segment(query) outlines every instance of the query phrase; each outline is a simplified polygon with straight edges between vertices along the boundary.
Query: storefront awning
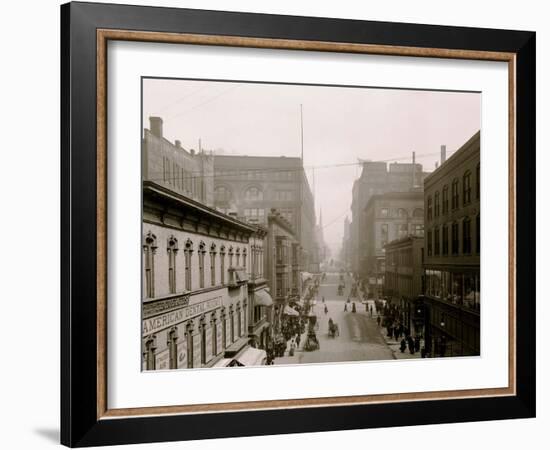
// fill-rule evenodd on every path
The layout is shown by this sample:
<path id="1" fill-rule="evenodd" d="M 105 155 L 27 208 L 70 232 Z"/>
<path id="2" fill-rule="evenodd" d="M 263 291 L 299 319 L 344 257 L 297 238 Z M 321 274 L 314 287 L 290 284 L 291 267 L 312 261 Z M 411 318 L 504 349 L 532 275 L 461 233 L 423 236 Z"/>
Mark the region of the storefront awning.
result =
<path id="1" fill-rule="evenodd" d="M 267 357 L 265 350 L 258 349 L 250 347 L 243 352 L 235 358 L 238 364 L 244 366 L 249 366 L 264 365 Z"/>
<path id="2" fill-rule="evenodd" d="M 265 289 L 262 289 L 255 292 L 254 293 L 254 302 L 255 306 L 272 306 L 273 304 L 273 300 L 271 296 Z"/>
<path id="3" fill-rule="evenodd" d="M 301 272 L 302 282 L 304 282 L 309 279 L 312 279 L 312 274 L 308 272 Z"/>
<path id="4" fill-rule="evenodd" d="M 299 313 L 293 308 L 287 305 L 284 309 L 283 312 L 285 315 L 294 316 L 299 316 Z"/>

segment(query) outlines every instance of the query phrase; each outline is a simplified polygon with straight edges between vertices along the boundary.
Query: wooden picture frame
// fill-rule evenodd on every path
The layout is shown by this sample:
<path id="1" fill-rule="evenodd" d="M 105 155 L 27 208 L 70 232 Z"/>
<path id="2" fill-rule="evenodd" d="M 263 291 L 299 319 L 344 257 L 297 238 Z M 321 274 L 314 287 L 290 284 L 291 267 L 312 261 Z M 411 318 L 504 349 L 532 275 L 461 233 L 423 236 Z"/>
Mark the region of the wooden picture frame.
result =
<path id="1" fill-rule="evenodd" d="M 62 144 L 61 167 L 62 238 L 61 243 L 61 442 L 69 447 L 321 431 L 422 424 L 535 417 L 535 48 L 535 33 L 530 32 L 302 17 L 86 3 L 69 3 L 61 7 L 61 140 Z M 110 409 L 107 404 L 107 337 L 106 279 L 107 267 L 106 176 L 107 128 L 106 105 L 107 44 L 109 40 L 175 43 L 332 52 L 506 61 L 509 68 L 509 243 L 509 384 L 507 388 L 280 400 L 215 404 L 123 409 Z"/>

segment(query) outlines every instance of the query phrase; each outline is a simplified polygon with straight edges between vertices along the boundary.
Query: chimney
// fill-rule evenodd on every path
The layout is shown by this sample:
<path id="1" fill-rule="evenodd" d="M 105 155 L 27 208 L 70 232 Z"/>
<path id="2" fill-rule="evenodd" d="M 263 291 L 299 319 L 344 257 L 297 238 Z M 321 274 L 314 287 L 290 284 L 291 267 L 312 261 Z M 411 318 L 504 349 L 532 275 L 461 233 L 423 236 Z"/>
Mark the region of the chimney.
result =
<path id="1" fill-rule="evenodd" d="M 440 161 L 441 159 L 441 165 L 443 165 L 445 163 L 446 159 L 446 145 L 441 145 L 441 156 Z"/>
<path id="2" fill-rule="evenodd" d="M 195 154 L 195 150 L 194 149 L 190 149 L 190 153 L 193 157 Z"/>
<path id="3" fill-rule="evenodd" d="M 175 145 L 177 148 L 181 148 L 181 141 L 179 140 L 175 140 Z"/>
<path id="4" fill-rule="evenodd" d="M 164 137 L 163 136 L 163 123 L 162 118 L 158 117 L 151 117 L 149 118 L 150 122 L 150 130 L 152 134 L 160 138 Z"/>

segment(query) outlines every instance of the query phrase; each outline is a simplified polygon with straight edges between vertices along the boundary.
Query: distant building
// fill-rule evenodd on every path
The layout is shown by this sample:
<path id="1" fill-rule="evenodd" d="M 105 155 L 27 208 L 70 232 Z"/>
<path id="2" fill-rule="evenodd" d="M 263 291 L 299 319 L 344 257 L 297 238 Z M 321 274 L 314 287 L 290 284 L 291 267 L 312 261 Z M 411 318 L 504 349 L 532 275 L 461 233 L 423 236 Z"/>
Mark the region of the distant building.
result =
<path id="1" fill-rule="evenodd" d="M 428 332 L 433 343 L 445 342 L 446 355 L 479 355 L 480 349 L 480 156 L 480 134 L 478 132 L 470 139 L 446 161 L 443 154 L 441 166 L 425 179 L 424 187 L 426 232 L 425 239 L 426 305 L 429 319 Z"/>
<path id="2" fill-rule="evenodd" d="M 363 278 L 367 276 L 366 262 L 368 241 L 367 236 L 373 233 L 366 225 L 365 208 L 372 196 L 392 192 L 422 191 L 423 181 L 427 174 L 423 169 L 421 164 L 411 163 L 394 163 L 388 164 L 384 162 L 368 161 L 362 163 L 362 174 L 354 183 L 352 193 L 352 218 L 350 228 L 350 250 L 351 270 L 357 275 Z"/>
<path id="3" fill-rule="evenodd" d="M 340 257 L 342 262 L 342 266 L 346 271 L 351 270 L 352 265 L 351 256 L 352 254 L 351 243 L 352 245 L 350 232 L 351 230 L 351 225 L 348 216 L 346 216 L 344 222 L 344 229 L 342 243 L 342 248 Z"/>
<path id="4" fill-rule="evenodd" d="M 384 295 L 390 299 L 392 303 L 399 306 L 402 313 L 401 319 L 404 326 L 414 335 L 422 333 L 423 319 L 422 309 L 416 309 L 418 302 L 424 291 L 423 285 L 424 277 L 423 261 L 424 257 L 424 238 L 419 235 L 410 235 L 388 243 L 385 247 L 385 268 Z"/>
<path id="5" fill-rule="evenodd" d="M 410 236 L 424 236 L 424 197 L 422 192 L 388 192 L 383 194 L 376 194 L 371 196 L 364 211 L 364 224 L 365 256 L 363 260 L 365 277 L 364 282 L 368 287 L 369 295 L 376 298 L 382 296 L 383 292 L 386 260 L 385 253 L 385 245 L 396 239 L 401 239 Z"/>
<path id="6" fill-rule="evenodd" d="M 229 214 L 234 214 L 250 223 L 266 225 L 269 212 L 273 207 L 289 222 L 300 245 L 302 271 L 319 272 L 319 245 L 316 241 L 316 221 L 313 197 L 303 166 L 301 158 L 287 157 L 270 157 L 214 155 L 215 182 L 214 191 L 215 195 L 214 202 L 217 209 Z"/>
<path id="7" fill-rule="evenodd" d="M 142 179 L 152 181 L 173 191 L 209 206 L 214 206 L 214 168 L 212 155 L 202 151 L 196 152 L 192 149 L 184 149 L 178 139 L 173 144 L 163 136 L 163 120 L 159 117 L 150 117 L 150 128 L 144 130 L 142 145 Z"/>

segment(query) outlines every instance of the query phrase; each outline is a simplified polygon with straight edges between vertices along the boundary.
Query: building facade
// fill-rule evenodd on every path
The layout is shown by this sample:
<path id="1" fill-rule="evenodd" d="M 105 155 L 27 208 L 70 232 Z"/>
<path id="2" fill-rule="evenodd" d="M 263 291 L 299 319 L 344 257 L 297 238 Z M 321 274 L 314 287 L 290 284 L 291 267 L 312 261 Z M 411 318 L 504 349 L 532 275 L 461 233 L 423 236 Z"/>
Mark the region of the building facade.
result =
<path id="1" fill-rule="evenodd" d="M 266 274 L 271 294 L 275 303 L 273 322 L 275 329 L 280 323 L 283 311 L 291 299 L 300 299 L 301 291 L 300 247 L 291 224 L 286 218 L 275 209 L 271 209 L 267 216 L 268 230 L 266 242 L 265 263 Z"/>
<path id="2" fill-rule="evenodd" d="M 252 236 L 250 242 L 251 261 L 250 270 L 248 276 L 248 295 L 250 308 L 249 309 L 248 328 L 249 344 L 256 348 L 267 349 L 272 336 L 273 301 L 268 284 L 268 281 L 264 272 L 266 254 L 267 228 L 256 226 L 257 230 Z"/>
<path id="3" fill-rule="evenodd" d="M 480 136 L 479 131 L 427 178 L 424 185 L 425 209 L 425 245 L 426 303 L 430 336 L 434 343 L 443 341 L 445 354 L 464 355 L 479 355 L 480 347 L 480 202 Z"/>
<path id="4" fill-rule="evenodd" d="M 365 254 L 363 262 L 365 276 L 364 281 L 368 288 L 367 292 L 370 297 L 378 298 L 383 295 L 384 283 L 384 278 L 386 271 L 386 263 L 385 246 L 391 241 L 411 236 L 424 236 L 424 197 L 421 191 L 415 192 L 389 192 L 382 194 L 376 194 L 370 197 L 364 212 L 365 220 L 364 224 Z"/>
<path id="5" fill-rule="evenodd" d="M 172 191 L 209 206 L 214 206 L 214 173 L 213 156 L 203 151 L 196 152 L 192 149 L 184 149 L 179 140 L 172 143 L 163 136 L 163 120 L 159 117 L 149 117 L 150 128 L 144 130 L 142 144 L 142 179 L 152 181 Z"/>
<path id="6" fill-rule="evenodd" d="M 402 322 L 412 335 L 421 334 L 423 327 L 423 316 L 419 313 L 423 311 L 416 308 L 424 291 L 424 271 L 423 267 L 424 251 L 424 238 L 420 235 L 410 235 L 390 242 L 385 247 L 385 268 L 384 295 L 390 299 L 392 303 L 400 307 Z"/>
<path id="7" fill-rule="evenodd" d="M 273 207 L 291 224 L 301 248 L 300 264 L 303 271 L 319 272 L 319 244 L 316 240 L 316 221 L 313 196 L 304 171 L 301 158 L 285 157 L 261 157 L 214 155 L 215 182 L 214 199 L 216 208 L 226 213 L 234 214 L 250 223 L 266 225 L 269 212 Z"/>
<path id="8" fill-rule="evenodd" d="M 367 260 L 367 246 L 373 245 L 367 241 L 374 231 L 368 228 L 365 208 L 372 196 L 392 192 L 407 192 L 411 190 L 422 190 L 423 181 L 427 173 L 423 171 L 422 165 L 414 163 L 392 163 L 388 166 L 387 162 L 368 161 L 363 163 L 361 176 L 354 183 L 352 193 L 352 217 L 350 227 L 350 253 L 351 269 L 357 276 L 364 278 L 368 275 Z"/>

